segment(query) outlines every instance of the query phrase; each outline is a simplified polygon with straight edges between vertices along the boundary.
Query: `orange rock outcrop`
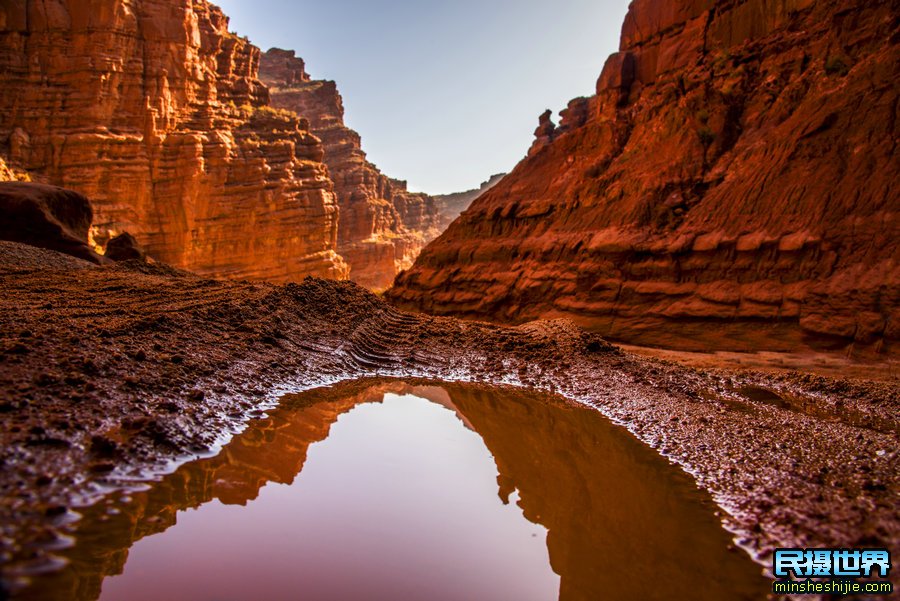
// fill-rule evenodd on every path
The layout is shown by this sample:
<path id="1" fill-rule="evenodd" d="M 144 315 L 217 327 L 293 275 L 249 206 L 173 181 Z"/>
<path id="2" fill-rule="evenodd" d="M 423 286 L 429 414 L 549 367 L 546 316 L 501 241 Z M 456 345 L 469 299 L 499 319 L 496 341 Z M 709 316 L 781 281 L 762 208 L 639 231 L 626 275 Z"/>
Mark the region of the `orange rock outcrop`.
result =
<path id="1" fill-rule="evenodd" d="M 338 251 L 350 264 L 350 279 L 374 291 L 390 287 L 397 272 L 410 267 L 422 248 L 439 234 L 443 226 L 438 203 L 428 195 L 408 191 L 406 182 L 388 178 L 368 161 L 362 149 L 360 134 L 345 126 L 343 101 L 334 81 L 312 80 L 306 71 L 304 62 L 293 51 L 272 49 L 261 56 L 260 78 L 269 87 L 273 106 L 295 112 L 308 120 L 310 131 L 322 140 L 325 151 L 325 160 L 333 180 L 340 209 L 340 223 L 338 231 Z"/>
<path id="2" fill-rule="evenodd" d="M 228 31 L 228 18 L 205 0 L 143 0 L 134 3 L 111 0 L 10 0 L 0 5 L 0 151 L 14 167 L 27 170 L 35 180 L 71 188 L 91 198 L 95 212 L 94 240 L 101 241 L 125 230 L 135 235 L 153 258 L 205 274 L 287 281 L 310 275 L 346 279 L 349 268 L 337 252 L 338 207 L 323 156 L 323 146 L 296 115 L 269 107 L 268 89 L 257 78 L 260 50 Z"/>
<path id="3" fill-rule="evenodd" d="M 544 114 L 533 149 L 508 177 L 482 197 L 419 257 L 388 295 L 399 305 L 440 314 L 519 322 L 541 317 L 568 316 L 615 339 L 687 347 L 794 348 L 805 342 L 882 346 L 900 336 L 900 193 L 897 188 L 897 75 L 900 71 L 896 9 L 891 3 L 854 0 L 677 0 L 634 0 L 622 30 L 621 51 L 609 58 L 592 97 L 572 100 L 558 127 Z"/>

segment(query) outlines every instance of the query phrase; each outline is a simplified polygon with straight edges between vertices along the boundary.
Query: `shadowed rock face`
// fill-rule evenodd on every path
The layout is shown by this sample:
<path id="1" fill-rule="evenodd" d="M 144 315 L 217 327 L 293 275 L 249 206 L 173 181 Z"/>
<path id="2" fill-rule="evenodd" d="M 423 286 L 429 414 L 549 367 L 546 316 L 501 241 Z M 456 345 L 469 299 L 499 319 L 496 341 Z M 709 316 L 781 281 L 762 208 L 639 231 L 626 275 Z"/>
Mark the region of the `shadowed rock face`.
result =
<path id="1" fill-rule="evenodd" d="M 388 178 L 366 159 L 359 134 L 345 126 L 342 100 L 334 81 L 312 80 L 305 70 L 305 63 L 291 51 L 272 49 L 261 56 L 260 78 L 269 87 L 273 106 L 293 111 L 307 119 L 312 133 L 321 139 L 325 150 L 325 160 L 334 183 L 340 210 L 340 222 L 338 232 L 338 251 L 350 265 L 350 279 L 370 289 L 382 290 L 390 286 L 399 271 L 409 268 L 424 245 L 439 235 L 441 223 L 438 204 L 428 195 L 408 191 L 406 182 Z"/>
<path id="2" fill-rule="evenodd" d="M 0 150 L 14 166 L 28 170 L 37 180 L 68 187 L 91 198 L 95 212 L 95 238 L 101 243 L 124 230 L 132 233 L 154 258 L 204 274 L 287 281 L 310 275 L 345 279 L 348 267 L 336 253 L 337 208 L 320 141 L 303 127 L 300 118 L 268 108 L 268 91 L 257 78 L 259 49 L 228 32 L 228 18 L 206 0 L 145 0 L 134 4 L 109 0 L 11 0 L 0 5 Z"/>
<path id="3" fill-rule="evenodd" d="M 621 51 L 610 57 L 598 81 L 596 96 L 571 102 L 558 127 L 543 115 L 533 149 L 511 174 L 479 200 L 421 255 L 413 269 L 401 276 L 389 296 L 400 306 L 436 313 L 517 322 L 539 317 L 566 316 L 616 339 L 689 347 L 794 348 L 802 342 L 883 343 L 900 337 L 900 280 L 896 137 L 897 77 L 899 59 L 896 6 L 854 0 L 634 1 L 623 26 Z"/>

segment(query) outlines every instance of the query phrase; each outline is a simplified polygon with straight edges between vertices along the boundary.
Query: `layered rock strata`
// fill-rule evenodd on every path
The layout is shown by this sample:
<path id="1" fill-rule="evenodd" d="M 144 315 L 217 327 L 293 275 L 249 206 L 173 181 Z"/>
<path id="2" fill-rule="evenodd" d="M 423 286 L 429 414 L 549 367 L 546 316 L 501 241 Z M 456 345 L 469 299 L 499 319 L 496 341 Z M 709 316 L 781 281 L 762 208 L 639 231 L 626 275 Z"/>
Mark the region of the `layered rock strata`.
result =
<path id="1" fill-rule="evenodd" d="M 137 2 L 66 0 L 11 0 L 0 5 L 0 151 L 14 166 L 28 170 L 35 179 L 71 188 L 91 198 L 95 212 L 95 239 L 100 242 L 126 230 L 134 235 L 152 257 L 203 274 L 287 281 L 310 275 L 345 279 L 349 268 L 336 252 L 338 210 L 319 141 L 296 115 L 270 108 L 267 88 L 257 78 L 260 50 L 228 31 L 228 18 L 205 0 L 142 0 Z"/>
<path id="2" fill-rule="evenodd" d="M 900 70 L 896 5 L 855 0 L 721 0 L 633 1 L 622 30 L 621 51 L 609 58 L 597 84 L 596 95 L 570 102 L 558 127 L 544 114 L 532 150 L 510 175 L 481 198 L 421 255 L 413 269 L 401 276 L 389 296 L 399 305 L 435 313 L 518 322 L 540 317 L 566 316 L 619 340 L 688 347 L 793 348 L 805 342 L 874 344 L 876 349 L 900 336 L 900 196 L 897 189 L 897 74 Z"/>
<path id="3" fill-rule="evenodd" d="M 437 203 L 429 195 L 409 192 L 406 182 L 389 178 L 367 160 L 359 134 L 345 125 L 343 101 L 334 81 L 313 80 L 306 71 L 304 62 L 292 51 L 272 49 L 261 56 L 260 77 L 269 88 L 273 106 L 295 112 L 308 120 L 310 131 L 322 140 L 325 152 L 325 160 L 333 180 L 340 209 L 340 223 L 338 231 L 338 251 L 349 263 L 351 280 L 371 289 L 380 290 L 390 287 L 397 272 L 410 267 L 424 245 L 440 233 L 442 224 Z"/>

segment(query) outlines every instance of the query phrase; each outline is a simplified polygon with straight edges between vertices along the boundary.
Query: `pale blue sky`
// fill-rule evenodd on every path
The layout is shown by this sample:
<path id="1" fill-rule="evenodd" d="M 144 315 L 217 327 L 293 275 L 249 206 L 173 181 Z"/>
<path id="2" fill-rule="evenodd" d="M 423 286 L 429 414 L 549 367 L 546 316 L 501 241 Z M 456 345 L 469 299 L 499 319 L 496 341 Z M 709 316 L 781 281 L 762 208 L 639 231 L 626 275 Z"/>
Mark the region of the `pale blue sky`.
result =
<path id="1" fill-rule="evenodd" d="M 217 0 L 231 20 L 231 28 L 265 50 L 274 46 L 298 51 L 314 79 L 335 79 L 344 98 L 347 123 L 361 134 L 370 159 L 388 175 L 408 180 L 412 189 L 443 194 L 476 187 L 494 173 L 510 170 L 528 151 L 539 114 L 549 107 L 556 113 L 573 97 L 591 95 L 606 57 L 616 50 L 628 0 L 439 0 Z"/>

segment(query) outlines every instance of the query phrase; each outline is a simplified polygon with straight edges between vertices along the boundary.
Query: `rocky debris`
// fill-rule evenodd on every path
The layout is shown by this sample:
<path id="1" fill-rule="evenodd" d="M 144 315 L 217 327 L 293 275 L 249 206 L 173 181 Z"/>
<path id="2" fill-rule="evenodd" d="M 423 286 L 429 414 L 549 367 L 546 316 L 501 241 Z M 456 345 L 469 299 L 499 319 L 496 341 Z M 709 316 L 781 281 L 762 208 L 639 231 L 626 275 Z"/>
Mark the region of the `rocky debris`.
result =
<path id="1" fill-rule="evenodd" d="M 146 261 L 146 255 L 143 249 L 134 237 L 130 234 L 126 232 L 118 235 L 110 240 L 107 244 L 105 249 L 104 256 L 113 261 Z"/>
<path id="2" fill-rule="evenodd" d="M 487 181 L 483 182 L 479 188 L 471 190 L 444 195 L 437 195 L 434 197 L 439 206 L 442 219 L 442 231 L 447 227 L 480 196 L 493 187 L 507 174 L 504 173 L 492 175 Z"/>
<path id="3" fill-rule="evenodd" d="M 57 253 L 13 243 L 0 245 L 0 394 L 0 531 L 2 572 L 8 578 L 52 565 L 54 548 L 78 532 L 70 509 L 124 483 L 214 446 L 284 393 L 369 376 L 452 380 L 515 385 L 553 392 L 601 411 L 694 476 L 722 507 L 724 522 L 762 563 L 774 547 L 882 546 L 900 553 L 900 522 L 895 503 L 900 487 L 898 446 L 900 395 L 896 379 L 883 383 L 786 374 L 701 370 L 630 355 L 561 319 L 508 327 L 403 313 L 352 283 L 310 279 L 287 285 L 209 280 L 156 264 L 124 263 L 102 268 Z M 20 268 L 24 257 L 31 257 L 28 271 Z"/>
<path id="4" fill-rule="evenodd" d="M 621 51 L 609 58 L 598 81 L 596 95 L 569 106 L 559 128 L 544 113 L 531 154 L 428 247 L 387 296 L 400 306 L 432 313 L 518 323 L 541 317 L 566 316 L 615 340 L 692 349 L 799 349 L 809 345 L 883 351 L 900 336 L 900 231 L 897 220 L 896 79 L 900 64 L 895 8 L 888 3 L 847 0 L 766 2 L 755 0 L 736 2 L 635 0 L 622 31 Z"/>
<path id="5" fill-rule="evenodd" d="M 36 180 L 68 187 L 93 199 L 95 214 L 95 240 L 100 244 L 124 231 L 132 233 L 152 258 L 213 276 L 291 281 L 310 275 L 346 279 L 349 268 L 336 252 L 338 210 L 319 141 L 296 115 L 270 108 L 267 88 L 257 79 L 260 49 L 228 31 L 228 18 L 208 1 L 147 0 L 124 7 L 116 0 L 100 0 L 89 5 L 68 0 L 11 0 L 0 5 L 0 152 L 12 166 L 27 170 Z"/>
<path id="6" fill-rule="evenodd" d="M 53 186 L 21 182 L 0 182 L 0 240 L 12 241 L 57 251 L 98 264 L 104 260 L 88 245 L 88 233 L 93 216 L 90 202 L 83 196 L 73 191 Z"/>
<path id="7" fill-rule="evenodd" d="M 308 120 L 310 131 L 322 140 L 325 156 L 340 209 L 337 250 L 350 266 L 350 279 L 371 290 L 382 290 L 392 285 L 396 273 L 411 266 L 421 249 L 441 232 L 441 216 L 437 202 L 427 194 L 409 192 L 406 182 L 387 177 L 368 161 L 362 149 L 360 134 L 345 126 L 343 102 L 334 81 L 312 80 L 306 71 L 304 62 L 291 51 L 272 49 L 261 56 L 260 78 L 269 87 L 273 106 L 295 112 Z"/>

